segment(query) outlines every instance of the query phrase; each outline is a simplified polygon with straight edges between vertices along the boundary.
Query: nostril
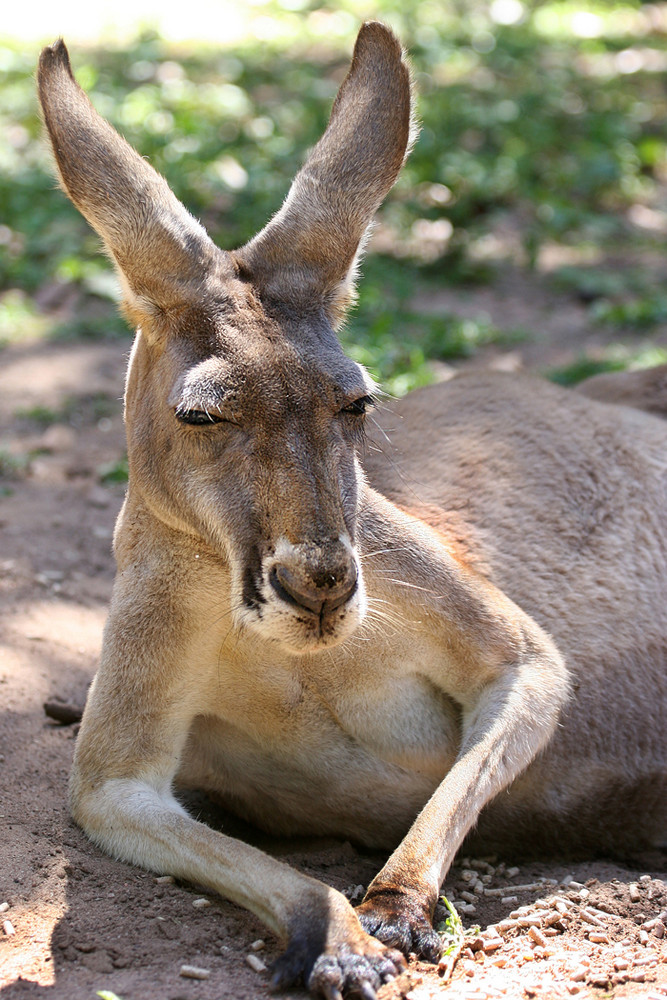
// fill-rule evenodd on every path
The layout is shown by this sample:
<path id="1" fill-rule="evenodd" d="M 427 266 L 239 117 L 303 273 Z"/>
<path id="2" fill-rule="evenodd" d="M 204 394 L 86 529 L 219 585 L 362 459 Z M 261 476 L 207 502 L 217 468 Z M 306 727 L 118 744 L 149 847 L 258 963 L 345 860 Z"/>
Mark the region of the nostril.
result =
<path id="1" fill-rule="evenodd" d="M 354 574 L 354 578 L 348 583 L 343 590 L 339 590 L 336 594 L 331 596 L 326 599 L 325 604 L 326 610 L 334 610 L 350 599 L 357 589 L 358 584 L 358 580 L 355 567 Z"/>
<path id="2" fill-rule="evenodd" d="M 324 599 L 316 589 L 307 590 L 299 583 L 294 575 L 284 566 L 279 565 L 272 568 L 269 575 L 270 584 L 281 599 L 289 603 L 316 613 L 320 612 Z"/>

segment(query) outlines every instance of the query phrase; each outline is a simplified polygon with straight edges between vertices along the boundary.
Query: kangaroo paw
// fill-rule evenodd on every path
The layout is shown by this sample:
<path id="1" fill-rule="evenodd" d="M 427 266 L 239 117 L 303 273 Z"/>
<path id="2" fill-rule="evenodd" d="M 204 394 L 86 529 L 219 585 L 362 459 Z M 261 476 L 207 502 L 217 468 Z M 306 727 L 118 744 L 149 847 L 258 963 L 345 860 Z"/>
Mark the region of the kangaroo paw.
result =
<path id="1" fill-rule="evenodd" d="M 399 949 L 405 956 L 413 952 L 429 962 L 437 962 L 442 951 L 442 942 L 432 925 L 429 906 L 415 895 L 395 890 L 380 891 L 365 899 L 356 910 L 357 915 L 364 930 L 387 945 Z"/>

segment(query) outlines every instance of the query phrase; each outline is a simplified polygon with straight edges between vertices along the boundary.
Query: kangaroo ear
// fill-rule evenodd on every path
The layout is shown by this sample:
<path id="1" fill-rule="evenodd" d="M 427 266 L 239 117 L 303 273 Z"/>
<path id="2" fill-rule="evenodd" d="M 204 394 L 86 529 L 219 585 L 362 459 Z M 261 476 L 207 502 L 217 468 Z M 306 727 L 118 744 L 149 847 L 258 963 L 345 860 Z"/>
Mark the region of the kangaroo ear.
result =
<path id="1" fill-rule="evenodd" d="M 334 322 L 338 322 L 353 295 L 356 258 L 374 214 L 395 181 L 416 132 L 411 115 L 411 82 L 400 44 L 389 29 L 376 21 L 363 24 L 356 42 L 351 67 L 337 95 L 327 130 L 294 180 L 284 205 L 269 223 L 238 255 L 250 274 L 269 295 L 303 304 L 323 299 Z"/>
<path id="2" fill-rule="evenodd" d="M 98 114 L 74 79 L 65 44 L 60 40 L 42 51 L 38 71 L 39 97 L 64 189 L 79 210 L 103 239 L 119 269 L 129 312 L 142 314 L 173 308 L 192 298 L 205 279 L 206 274 L 223 255 L 214 245 L 204 230 L 175 197 L 162 177 Z"/>

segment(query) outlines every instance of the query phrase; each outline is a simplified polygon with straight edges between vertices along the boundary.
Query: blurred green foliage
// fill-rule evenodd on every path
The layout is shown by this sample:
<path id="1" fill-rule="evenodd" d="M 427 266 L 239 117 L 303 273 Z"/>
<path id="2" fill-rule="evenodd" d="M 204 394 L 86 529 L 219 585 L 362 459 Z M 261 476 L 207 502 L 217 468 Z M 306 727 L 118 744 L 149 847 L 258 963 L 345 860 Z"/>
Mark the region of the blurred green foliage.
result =
<path id="1" fill-rule="evenodd" d="M 458 358 L 485 344 L 517 337 L 517 331 L 498 330 L 484 317 L 465 321 L 451 315 L 424 315 L 418 307 L 419 291 L 432 285 L 492 282 L 497 261 L 508 255 L 525 267 L 537 267 L 545 246 L 586 249 L 598 256 L 615 252 L 629 257 L 661 249 L 667 217 L 661 209 L 667 178 L 667 18 L 662 7 L 631 2 L 578 3 L 501 0 L 427 0 L 411 6 L 397 0 L 374 0 L 365 8 L 393 25 L 410 51 L 420 98 L 421 135 L 409 162 L 381 212 L 381 254 L 368 255 L 357 308 L 343 336 L 351 351 L 396 393 L 430 379 L 429 358 Z M 249 239 L 278 208 L 305 153 L 323 131 L 336 90 L 346 70 L 358 20 L 354 0 L 341 0 L 333 10 L 311 0 L 294 0 L 279 7 L 282 29 L 272 42 L 246 42 L 230 50 L 171 46 L 149 31 L 125 49 L 103 46 L 71 52 L 77 76 L 96 106 L 159 171 L 221 246 L 233 247 Z M 123 331 L 122 320 L 114 317 L 115 282 L 95 236 L 54 185 L 50 159 L 40 134 L 33 79 L 36 52 L 6 42 L 0 49 L 0 340 L 24 335 L 95 336 Z M 576 298 L 591 304 L 591 321 L 625 329 L 650 328 L 667 320 L 667 296 L 645 282 L 628 280 L 624 267 L 563 268 L 552 278 Z M 494 246 L 494 234 L 505 229 L 517 235 L 510 249 Z M 45 324 L 44 312 L 61 318 Z"/>

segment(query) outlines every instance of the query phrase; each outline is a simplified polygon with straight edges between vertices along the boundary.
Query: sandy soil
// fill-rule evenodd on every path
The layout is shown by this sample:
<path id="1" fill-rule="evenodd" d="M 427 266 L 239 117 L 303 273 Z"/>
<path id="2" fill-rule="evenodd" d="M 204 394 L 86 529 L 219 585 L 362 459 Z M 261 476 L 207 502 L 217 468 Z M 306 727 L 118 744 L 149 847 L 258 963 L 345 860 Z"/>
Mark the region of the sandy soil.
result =
<path id="1" fill-rule="evenodd" d="M 100 469 L 123 454 L 123 436 L 120 400 L 127 343 L 18 344 L 3 351 L 0 384 L 3 465 L 10 472 L 0 496 L 0 587 L 4 613 L 0 634 L 0 761 L 3 794 L 0 809 L 0 986 L 6 998 L 49 996 L 59 1000 L 85 1000 L 106 989 L 125 1000 L 247 1000 L 268 996 L 268 975 L 247 965 L 249 953 L 269 964 L 280 946 L 251 915 L 190 885 L 158 882 L 154 876 L 103 856 L 69 820 L 65 803 L 66 782 L 77 725 L 60 725 L 46 717 L 42 703 L 56 699 L 80 706 L 95 668 L 113 576 L 109 542 L 124 488 L 100 484 Z M 499 996 L 656 998 L 667 995 L 667 859 L 657 854 L 621 864 L 606 861 L 529 863 L 512 870 L 507 859 L 465 859 L 453 870 L 445 888 L 449 898 L 465 902 L 464 924 L 479 925 L 446 987 L 435 968 L 412 961 L 406 974 L 380 991 L 382 1000 L 420 1000 L 439 995 L 476 1000 Z M 194 802 L 198 815 L 285 857 L 294 865 L 353 895 L 367 883 L 385 860 L 342 842 L 273 842 L 201 801 Z M 480 359 L 507 367 L 565 362 L 583 349 L 584 310 L 568 302 L 567 312 L 550 303 L 555 339 L 551 343 L 549 316 L 542 318 L 543 341 L 514 348 L 508 356 L 493 350 Z M 498 311 L 517 310 L 524 326 L 537 325 L 526 313 L 532 298 L 520 289 L 486 294 L 484 306 L 497 323 Z M 208 970 L 208 979 L 194 980 L 178 974 L 184 963 Z M 20 414 L 37 406 L 54 411 L 48 424 Z M 450 295 L 430 308 L 467 308 Z M 490 940 L 489 924 L 500 928 L 502 944 Z M 563 339 L 563 323 L 578 336 Z M 544 298 L 535 294 L 535 308 L 544 309 Z"/>

